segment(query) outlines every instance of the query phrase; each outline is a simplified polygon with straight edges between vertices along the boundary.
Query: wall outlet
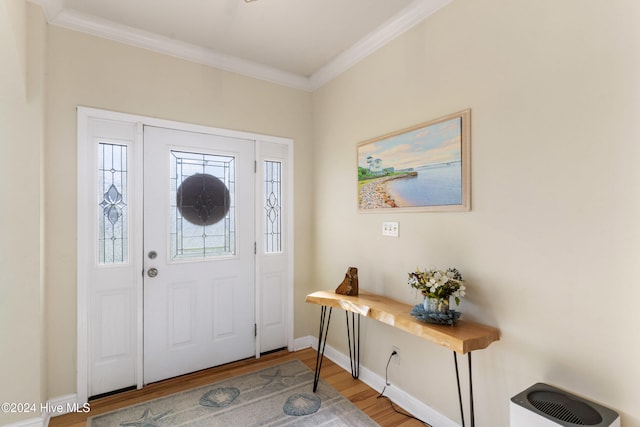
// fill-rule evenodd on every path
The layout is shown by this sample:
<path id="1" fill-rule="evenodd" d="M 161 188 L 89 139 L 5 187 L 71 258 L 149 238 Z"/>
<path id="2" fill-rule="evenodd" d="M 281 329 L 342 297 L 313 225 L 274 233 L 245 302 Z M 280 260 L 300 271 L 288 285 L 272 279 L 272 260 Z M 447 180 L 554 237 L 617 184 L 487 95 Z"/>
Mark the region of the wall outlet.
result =
<path id="1" fill-rule="evenodd" d="M 391 357 L 391 362 L 396 365 L 400 365 L 400 351 L 398 347 L 396 346 L 392 346 L 391 351 L 391 353 L 396 352 L 396 354 Z"/>
<path id="2" fill-rule="evenodd" d="M 399 235 L 399 223 L 397 222 L 383 222 L 382 233 L 383 236 L 396 237 L 400 236 Z"/>

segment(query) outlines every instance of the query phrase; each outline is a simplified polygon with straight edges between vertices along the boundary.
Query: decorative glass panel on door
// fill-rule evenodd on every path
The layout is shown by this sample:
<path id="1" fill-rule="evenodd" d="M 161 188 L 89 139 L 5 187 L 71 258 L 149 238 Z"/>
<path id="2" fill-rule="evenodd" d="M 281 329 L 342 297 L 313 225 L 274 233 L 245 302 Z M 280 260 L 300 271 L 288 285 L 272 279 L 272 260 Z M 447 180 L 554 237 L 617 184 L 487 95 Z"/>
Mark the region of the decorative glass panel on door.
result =
<path id="1" fill-rule="evenodd" d="M 170 219 L 171 223 L 170 250 L 172 260 L 189 260 L 231 256 L 236 254 L 235 199 L 235 158 L 231 156 L 177 151 L 171 151 Z"/>
<path id="2" fill-rule="evenodd" d="M 128 194 L 127 146 L 107 143 L 98 143 L 98 197 L 100 201 L 98 211 L 98 264 L 120 264 L 129 262 L 128 243 L 128 228 L 129 218 L 127 206 Z"/>
<path id="3" fill-rule="evenodd" d="M 264 241 L 264 249 L 265 253 L 274 253 L 281 252 L 281 242 L 282 234 L 281 229 L 282 217 L 281 213 L 282 203 L 281 199 L 282 195 L 282 163 L 275 161 L 265 161 L 264 164 L 264 227 L 265 232 Z"/>

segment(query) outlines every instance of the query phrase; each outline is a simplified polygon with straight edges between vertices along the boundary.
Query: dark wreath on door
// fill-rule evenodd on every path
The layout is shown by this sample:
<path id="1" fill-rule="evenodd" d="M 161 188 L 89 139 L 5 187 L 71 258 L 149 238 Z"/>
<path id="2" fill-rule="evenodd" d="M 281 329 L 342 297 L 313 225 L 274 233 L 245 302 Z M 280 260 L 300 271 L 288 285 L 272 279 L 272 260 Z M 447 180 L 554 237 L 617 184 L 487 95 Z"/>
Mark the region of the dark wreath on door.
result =
<path id="1" fill-rule="evenodd" d="M 235 255 L 235 157 L 229 156 L 173 151 L 171 151 L 171 180 L 172 202 L 171 215 L 171 259 L 203 259 L 224 256 Z"/>

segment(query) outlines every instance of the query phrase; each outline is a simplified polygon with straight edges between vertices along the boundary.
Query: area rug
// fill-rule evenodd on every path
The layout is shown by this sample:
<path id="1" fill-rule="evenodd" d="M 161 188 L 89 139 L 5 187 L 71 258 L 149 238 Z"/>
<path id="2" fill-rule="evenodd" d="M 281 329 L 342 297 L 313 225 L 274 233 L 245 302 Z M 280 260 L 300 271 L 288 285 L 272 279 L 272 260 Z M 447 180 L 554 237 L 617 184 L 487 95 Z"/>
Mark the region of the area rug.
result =
<path id="1" fill-rule="evenodd" d="M 321 379 L 315 394 L 312 390 L 314 373 L 298 359 L 279 365 L 219 382 L 131 406 L 89 418 L 86 425 L 93 427 L 117 426 L 150 427 L 181 426 L 200 427 L 225 426 L 378 426 L 375 422 Z"/>

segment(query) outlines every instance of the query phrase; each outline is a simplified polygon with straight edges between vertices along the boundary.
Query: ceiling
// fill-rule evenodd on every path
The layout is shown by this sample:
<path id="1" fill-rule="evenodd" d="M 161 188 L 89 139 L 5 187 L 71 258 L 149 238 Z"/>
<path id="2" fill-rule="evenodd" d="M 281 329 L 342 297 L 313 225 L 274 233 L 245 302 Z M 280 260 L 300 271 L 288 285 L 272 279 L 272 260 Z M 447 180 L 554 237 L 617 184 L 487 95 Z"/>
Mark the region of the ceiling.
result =
<path id="1" fill-rule="evenodd" d="M 452 0 L 172 0 L 29 0 L 42 7 L 49 23 L 208 65 L 241 74 L 308 91 L 315 90 L 432 14 Z"/>

